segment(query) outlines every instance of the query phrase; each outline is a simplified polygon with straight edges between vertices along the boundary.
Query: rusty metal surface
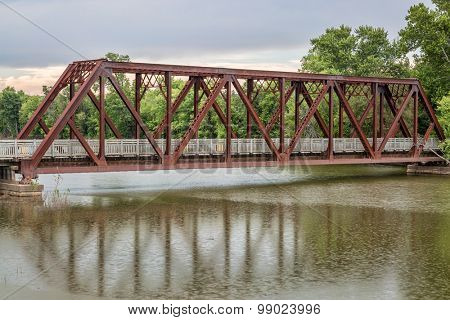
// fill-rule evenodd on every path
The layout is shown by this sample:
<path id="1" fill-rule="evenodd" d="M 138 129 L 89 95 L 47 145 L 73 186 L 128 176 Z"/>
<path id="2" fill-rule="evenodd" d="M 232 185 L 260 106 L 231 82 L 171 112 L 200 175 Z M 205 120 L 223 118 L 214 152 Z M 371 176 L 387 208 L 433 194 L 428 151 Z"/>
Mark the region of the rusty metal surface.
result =
<path id="1" fill-rule="evenodd" d="M 399 84 L 413 84 L 417 85 L 419 81 L 413 78 L 405 79 L 378 77 L 359 77 L 335 75 L 329 75 L 308 73 L 288 72 L 274 71 L 252 70 L 222 68 L 175 65 L 124 62 L 113 62 L 109 61 L 104 63 L 105 68 L 110 68 L 113 72 L 130 73 L 152 73 L 171 72 L 175 75 L 183 76 L 202 76 L 200 77 L 218 76 L 226 74 L 234 75 L 239 79 L 274 79 L 285 78 L 286 80 L 303 81 L 325 81 L 323 80 L 341 81 L 353 83 L 370 83 Z"/>
<path id="2" fill-rule="evenodd" d="M 76 61 L 69 65 L 18 135 L 17 139 L 26 139 L 38 125 L 42 128 L 45 136 L 30 159 L 22 160 L 21 173 L 28 178 L 40 172 L 56 172 L 61 169 L 67 172 L 139 170 L 142 166 L 148 169 L 199 168 L 206 163 L 208 167 L 221 167 L 328 164 L 337 163 L 383 163 L 436 161 L 436 157 L 422 157 L 425 146 L 433 131 L 440 140 L 445 138 L 441 127 L 418 79 L 400 79 L 377 77 L 356 77 L 302 73 L 170 65 L 126 62 L 115 62 L 99 59 L 86 61 Z M 153 164 L 120 164 L 105 157 L 105 125 L 109 127 L 116 138 L 125 139 L 105 111 L 104 88 L 106 78 L 112 84 L 112 88 L 124 103 L 124 112 L 129 112 L 134 120 L 133 138 L 138 139 L 142 132 L 156 153 Z M 201 123 L 212 109 L 226 129 L 225 156 L 209 164 L 202 159 L 190 159 L 187 164 L 183 151 L 192 139 L 197 139 Z M 90 166 L 81 165 L 77 162 L 65 162 L 63 166 L 55 162 L 53 168 L 46 159 L 44 166 L 43 157 L 66 126 L 70 128 L 71 137 L 79 141 L 91 160 Z M 99 150 L 96 154 L 75 124 L 74 116 L 85 96 L 89 98 L 99 112 Z M 299 159 L 294 151 L 298 142 L 307 129 L 315 124 L 323 138 L 327 138 L 330 147 L 319 158 Z M 159 90 L 166 102 L 164 117 L 153 132 L 149 129 L 140 114 L 140 102 L 148 90 Z M 231 151 L 232 139 L 262 137 L 271 153 L 262 161 L 256 158 L 243 161 L 234 157 Z M 171 125 L 174 114 L 187 97 L 193 89 L 192 121 L 176 146 L 172 146 L 172 134 Z M 344 138 L 344 126 L 347 122 L 352 128 L 348 138 L 357 137 L 364 148 L 364 155 L 359 157 L 336 155 L 333 146 L 334 137 Z M 52 126 L 48 128 L 43 118 L 57 95 L 67 86 L 71 88 L 69 102 Z M 388 141 L 400 135 L 414 140 L 411 150 L 394 157 L 384 150 Z M 263 92 L 277 97 L 277 103 L 267 123 L 262 122 L 256 98 Z M 245 107 L 244 136 L 240 138 L 231 128 L 235 100 Z M 126 73 L 135 79 L 134 99 L 128 98 L 115 76 L 119 73 Z M 172 79 L 179 76 L 189 77 L 184 87 L 176 98 L 172 98 Z M 428 117 L 428 130 L 418 133 L 418 118 L 421 108 Z M 156 141 L 163 134 L 167 138 L 165 147 L 161 148 Z M 294 114 L 294 128 L 288 128 L 288 118 Z M 366 99 L 367 103 L 361 108 L 354 99 Z M 412 120 L 404 115 L 409 106 L 413 112 Z M 290 113 L 288 105 L 293 96 L 294 111 Z M 95 85 L 100 88 L 100 99 L 93 92 Z M 218 102 L 218 98 L 224 101 L 225 111 Z M 278 146 L 273 143 L 274 137 L 279 139 Z M 335 131 L 334 120 L 336 116 L 338 120 Z M 289 129 L 294 132 L 292 136 L 287 133 Z M 336 100 L 339 108 L 333 108 Z M 277 132 L 271 130 L 277 126 Z"/>
<path id="3" fill-rule="evenodd" d="M 174 164 L 164 164 L 143 162 L 124 161 L 118 165 L 113 163 L 107 166 L 97 166 L 80 163 L 76 165 L 62 162 L 57 164 L 53 163 L 48 166 L 43 166 L 36 169 L 36 174 L 74 173 L 93 172 L 110 172 L 133 171 L 171 170 L 198 169 L 233 168 L 264 167 L 290 166 L 307 165 L 340 165 L 363 164 L 405 164 L 421 162 L 438 162 L 443 161 L 437 157 L 428 156 L 414 159 L 409 157 L 388 157 L 381 159 L 353 158 L 336 158 L 332 160 L 326 159 L 295 159 L 285 163 L 281 163 L 273 160 L 237 161 L 227 162 L 218 160 L 213 162 L 201 161 L 181 162 Z"/>

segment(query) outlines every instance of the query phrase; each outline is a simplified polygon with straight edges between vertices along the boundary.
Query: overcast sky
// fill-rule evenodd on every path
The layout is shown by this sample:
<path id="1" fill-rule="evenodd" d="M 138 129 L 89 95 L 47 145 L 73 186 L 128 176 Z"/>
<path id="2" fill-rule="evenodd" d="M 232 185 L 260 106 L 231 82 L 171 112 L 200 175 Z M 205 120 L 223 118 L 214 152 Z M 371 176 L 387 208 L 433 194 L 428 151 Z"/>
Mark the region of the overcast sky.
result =
<path id="1" fill-rule="evenodd" d="M 111 51 L 130 55 L 133 61 L 148 62 L 296 71 L 299 66 L 299 59 L 308 51 L 310 39 L 323 33 L 326 28 L 343 24 L 355 27 L 364 24 L 383 27 L 389 32 L 390 37 L 394 38 L 405 23 L 404 19 L 410 6 L 421 1 L 430 6 L 431 0 L 284 0 L 273 1 L 267 0 L 186 0 L 124 0 L 120 1 L 104 0 L 67 0 L 63 1 L 49 0 L 0 0 L 0 90 L 8 84 L 31 93 L 40 93 L 42 85 L 52 85 L 67 64 L 74 60 L 98 58 Z M 62 44 L 28 21 L 24 17 L 46 30 L 66 45 Z M 20 16 L 4 5 L 8 5 L 25 17 Z"/>

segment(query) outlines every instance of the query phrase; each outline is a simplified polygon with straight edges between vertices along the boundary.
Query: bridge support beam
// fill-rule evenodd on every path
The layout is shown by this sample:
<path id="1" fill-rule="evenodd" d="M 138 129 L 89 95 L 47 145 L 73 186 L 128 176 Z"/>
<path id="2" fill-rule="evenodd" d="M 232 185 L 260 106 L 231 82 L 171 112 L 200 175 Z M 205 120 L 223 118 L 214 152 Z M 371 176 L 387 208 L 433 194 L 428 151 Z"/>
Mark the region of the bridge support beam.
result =
<path id="1" fill-rule="evenodd" d="M 329 106 L 329 113 L 328 117 L 329 121 L 329 125 L 328 132 L 329 132 L 328 141 L 327 158 L 331 161 L 334 157 L 334 114 L 333 93 L 333 87 L 330 87 L 329 90 L 328 104 Z"/>
<path id="2" fill-rule="evenodd" d="M 280 110 L 279 121 L 279 151 L 281 155 L 284 151 L 285 147 L 285 106 L 286 102 L 285 91 L 285 79 L 280 77 L 279 82 L 279 88 L 280 92 L 279 97 L 279 106 Z"/>
<path id="3" fill-rule="evenodd" d="M 194 120 L 198 113 L 199 103 L 199 94 L 200 84 L 200 80 L 197 76 L 195 79 L 194 77 L 194 89 L 193 112 L 194 112 L 193 119 L 194 117 Z M 198 139 L 198 131 L 196 131 L 194 135 L 194 139 Z"/>
<path id="4" fill-rule="evenodd" d="M 15 172 L 19 170 L 17 166 L 0 166 L 0 196 L 19 197 L 33 197 L 42 198 L 43 185 L 33 184 L 22 184 L 15 180 Z"/>
<path id="5" fill-rule="evenodd" d="M 246 137 L 247 139 L 251 138 L 252 127 L 252 123 L 251 114 L 249 110 L 247 110 L 246 117 Z M 254 79 L 248 79 L 247 82 L 247 96 L 250 101 L 253 101 Z"/>
<path id="6" fill-rule="evenodd" d="M 39 124 L 45 133 L 44 139 L 33 147 L 26 141 L 7 143 L 0 154 L 10 161 L 20 161 L 20 171 L 24 177 L 22 184 L 30 183 L 37 173 L 54 173 L 64 167 L 65 172 L 103 172 L 139 168 L 140 164 L 152 170 L 181 168 L 188 165 L 194 168 L 209 166 L 226 167 L 236 166 L 289 165 L 317 163 L 330 164 L 346 161 L 350 163 L 365 163 L 418 162 L 420 158 L 435 161 L 435 156 L 430 157 L 432 143 L 427 143 L 433 130 L 440 141 L 445 139 L 444 133 L 419 81 L 415 79 L 405 79 L 354 77 L 283 72 L 119 62 L 100 60 L 74 62 L 68 67 L 19 134 L 17 139 L 26 139 Z M 108 80 L 124 105 L 123 111 L 131 113 L 134 141 L 105 140 L 105 125 L 109 126 L 117 139 L 124 139 L 106 113 L 104 79 Z M 99 112 L 98 141 L 90 145 L 84 134 L 91 131 L 76 128 L 74 116 L 85 97 L 89 97 Z M 160 107 L 165 115 L 153 132 L 139 111 L 141 101 L 148 89 L 164 97 L 164 108 Z M 53 124 L 43 117 L 57 95 L 69 85 L 71 99 Z M 127 96 L 125 89 L 117 77 L 126 74 L 135 76 L 134 99 Z M 210 143 L 202 149 L 198 140 L 199 130 L 211 125 L 213 130 L 207 130 Z M 66 126 L 70 126 L 72 140 L 67 143 L 59 140 L 60 133 Z M 221 140 L 213 148 L 214 135 L 223 136 L 223 130 L 217 128 L 218 120 L 226 127 L 226 141 Z M 182 89 L 173 97 L 172 88 L 174 79 L 184 82 Z M 426 123 L 418 127 L 418 117 L 424 113 L 428 116 L 428 129 L 424 131 Z M 180 108 L 193 111 L 193 116 L 178 116 L 176 112 Z M 401 149 L 391 144 L 400 138 L 399 144 L 408 145 L 407 149 Z M 185 123 L 172 129 L 173 117 Z M 295 110 L 289 111 L 294 94 Z M 207 117 L 210 111 L 215 112 L 218 118 Z M 237 137 L 237 132 L 243 139 L 233 142 Z M 140 148 L 148 142 L 151 148 Z M 167 139 L 157 141 L 162 135 Z M 123 148 L 125 142 L 131 149 Z M 193 99 L 189 93 L 193 87 Z M 187 126 L 185 133 L 179 130 Z M 141 144 L 140 137 L 145 137 Z"/>
<path id="7" fill-rule="evenodd" d="M 228 164 L 232 161 L 231 155 L 232 157 L 232 151 L 231 142 L 232 136 L 231 117 L 232 119 L 231 112 L 231 105 L 232 89 L 232 85 L 231 81 L 228 81 L 226 85 L 226 139 L 225 159 Z"/>

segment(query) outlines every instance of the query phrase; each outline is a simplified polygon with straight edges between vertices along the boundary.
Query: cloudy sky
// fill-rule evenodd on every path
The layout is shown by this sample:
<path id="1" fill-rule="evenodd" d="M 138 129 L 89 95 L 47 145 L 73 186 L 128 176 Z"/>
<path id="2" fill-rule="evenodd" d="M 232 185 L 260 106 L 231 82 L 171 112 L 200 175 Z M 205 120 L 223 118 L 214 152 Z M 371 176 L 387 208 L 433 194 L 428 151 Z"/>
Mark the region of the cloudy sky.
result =
<path id="1" fill-rule="evenodd" d="M 74 60 L 98 58 L 111 51 L 130 55 L 133 61 L 162 63 L 296 71 L 299 66 L 299 59 L 308 51 L 310 39 L 319 35 L 328 27 L 344 24 L 354 27 L 365 24 L 385 27 L 392 39 L 404 25 L 404 18 L 410 5 L 421 2 L 431 6 L 431 0 L 273 0 L 217 0 L 125 0 L 120 1 L 104 0 L 0 0 L 0 89 L 10 84 L 29 93 L 40 93 L 42 85 L 52 85 L 67 64 Z M 46 34 L 41 28 L 53 35 Z"/>

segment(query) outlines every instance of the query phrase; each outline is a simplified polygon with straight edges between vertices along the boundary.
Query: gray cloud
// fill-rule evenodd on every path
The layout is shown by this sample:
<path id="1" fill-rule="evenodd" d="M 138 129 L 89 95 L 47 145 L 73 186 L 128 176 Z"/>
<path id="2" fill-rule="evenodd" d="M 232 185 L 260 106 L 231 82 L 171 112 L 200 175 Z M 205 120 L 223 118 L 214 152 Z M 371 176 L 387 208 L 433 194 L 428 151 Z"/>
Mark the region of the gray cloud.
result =
<path id="1" fill-rule="evenodd" d="M 230 53 L 303 47 L 308 45 L 309 39 L 320 34 L 328 27 L 343 24 L 354 26 L 365 24 L 385 27 L 393 37 L 404 24 L 404 17 L 412 4 L 420 1 L 414 0 L 394 1 L 390 0 L 366 1 L 356 0 L 324 1 L 273 1 L 265 0 L 239 1 L 235 0 L 221 1 L 193 0 L 188 1 L 174 0 L 170 1 L 156 0 L 151 1 L 137 0 L 129 0 L 116 3 L 104 0 L 96 1 L 85 0 L 71 1 L 23 1 L 4 1 L 88 58 L 102 57 L 106 51 L 115 51 L 149 59 L 174 58 L 219 53 Z M 80 57 L 0 4 L 0 44 L 0 67 L 42 67 L 67 63 Z M 424 3 L 431 4 L 429 0 Z"/>

